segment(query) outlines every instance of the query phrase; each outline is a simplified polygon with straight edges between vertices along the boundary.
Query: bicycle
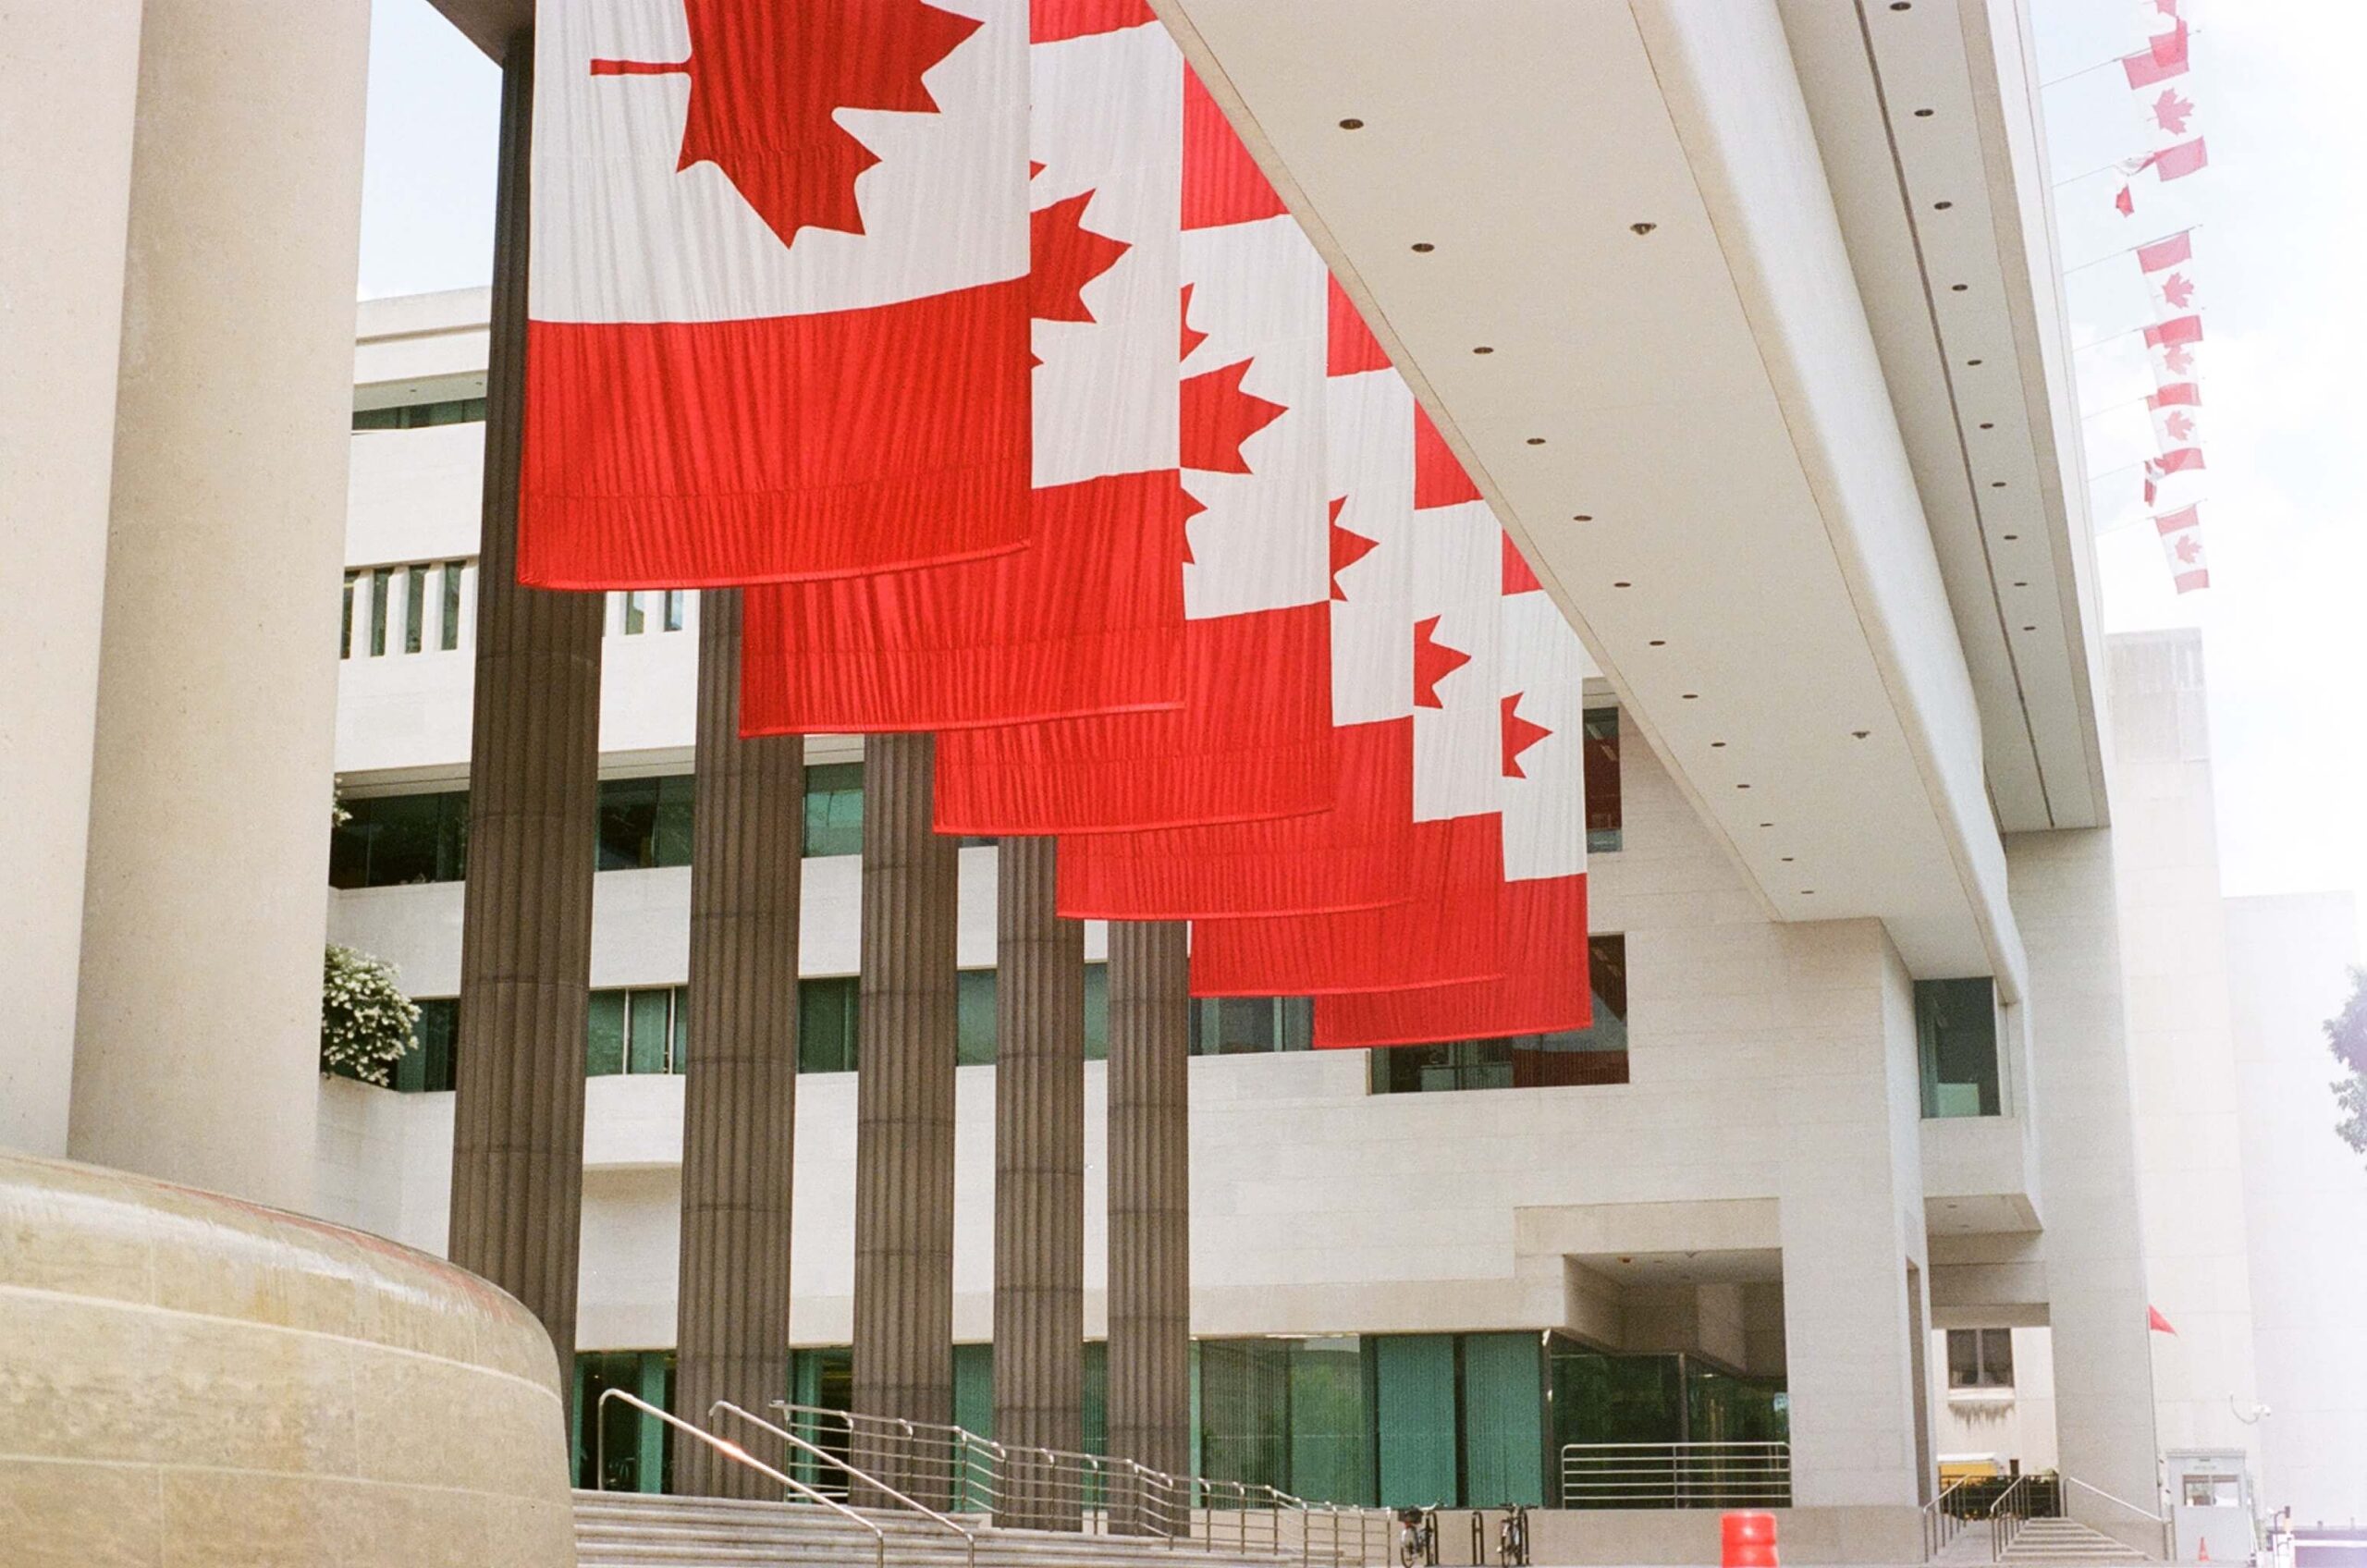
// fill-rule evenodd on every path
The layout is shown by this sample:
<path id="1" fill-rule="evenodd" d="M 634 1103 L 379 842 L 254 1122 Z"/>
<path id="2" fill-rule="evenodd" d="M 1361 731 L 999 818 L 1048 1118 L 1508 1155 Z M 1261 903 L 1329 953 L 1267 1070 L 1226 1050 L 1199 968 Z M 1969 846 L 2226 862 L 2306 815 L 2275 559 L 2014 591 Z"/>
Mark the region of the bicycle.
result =
<path id="1" fill-rule="evenodd" d="M 1520 1503 L 1506 1504 L 1506 1515 L 1499 1529 L 1499 1559 L 1502 1568 L 1527 1568 L 1530 1562 L 1528 1535 L 1527 1506 Z"/>
<path id="2" fill-rule="evenodd" d="M 1437 1568 L 1436 1505 L 1428 1509 L 1410 1507 L 1397 1509 L 1396 1515 L 1399 1525 L 1399 1555 L 1402 1568 Z"/>

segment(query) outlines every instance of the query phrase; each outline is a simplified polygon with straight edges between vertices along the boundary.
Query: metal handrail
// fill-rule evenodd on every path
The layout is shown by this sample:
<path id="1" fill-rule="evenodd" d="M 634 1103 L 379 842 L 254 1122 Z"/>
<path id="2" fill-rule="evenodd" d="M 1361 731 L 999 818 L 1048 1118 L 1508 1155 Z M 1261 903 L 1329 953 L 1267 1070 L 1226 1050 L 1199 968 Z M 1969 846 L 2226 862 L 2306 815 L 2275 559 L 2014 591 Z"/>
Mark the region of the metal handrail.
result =
<path id="1" fill-rule="evenodd" d="M 720 1411 L 772 1433 L 794 1449 L 831 1464 L 846 1474 L 852 1482 L 869 1488 L 963 1537 L 968 1568 L 975 1568 L 976 1537 L 975 1533 L 952 1519 L 926 1505 L 814 1443 L 750 1413 L 729 1400 L 717 1400 L 707 1411 L 710 1420 Z"/>
<path id="2" fill-rule="evenodd" d="M 2159 1528 L 2161 1550 L 2165 1560 L 2171 1554 L 2170 1534 L 2171 1523 L 2166 1515 L 2150 1511 L 2141 1506 L 2066 1474 L 2058 1474 L 2057 1479 L 2135 1514 Z"/>
<path id="3" fill-rule="evenodd" d="M 2017 1476 L 1993 1501 L 1988 1513 L 1991 1529 L 1993 1562 L 2001 1562 L 2006 1550 L 2018 1531 L 2017 1521 L 2026 1520 L 2027 1515 L 2016 1513 L 2015 1508 L 2026 1506 L 2027 1501 L 2022 1495 L 2034 1478 L 2030 1472 Z"/>
<path id="4" fill-rule="evenodd" d="M 1921 1511 L 1925 1556 L 1927 1561 L 1936 1556 L 1961 1532 L 1965 1520 L 1961 1515 L 1951 1513 L 1947 1506 L 1951 1498 L 1969 1485 L 1970 1476 L 1960 1476 L 1944 1488 Z"/>
<path id="5" fill-rule="evenodd" d="M 1564 1508 L 1638 1506 L 1686 1507 L 1787 1506 L 1792 1493 L 1790 1444 L 1778 1440 L 1715 1441 L 1677 1440 L 1662 1442 L 1569 1443 L 1560 1450 L 1561 1506 Z"/>
<path id="6" fill-rule="evenodd" d="M 605 1389 L 595 1404 L 595 1473 L 605 1480 L 605 1422 L 600 1417 L 608 1400 L 618 1399 L 702 1441 L 730 1461 L 758 1472 L 810 1501 L 829 1508 L 874 1535 L 876 1568 L 885 1568 L 886 1532 L 877 1525 L 805 1484 L 758 1461 L 739 1445 L 679 1418 L 620 1388 Z"/>

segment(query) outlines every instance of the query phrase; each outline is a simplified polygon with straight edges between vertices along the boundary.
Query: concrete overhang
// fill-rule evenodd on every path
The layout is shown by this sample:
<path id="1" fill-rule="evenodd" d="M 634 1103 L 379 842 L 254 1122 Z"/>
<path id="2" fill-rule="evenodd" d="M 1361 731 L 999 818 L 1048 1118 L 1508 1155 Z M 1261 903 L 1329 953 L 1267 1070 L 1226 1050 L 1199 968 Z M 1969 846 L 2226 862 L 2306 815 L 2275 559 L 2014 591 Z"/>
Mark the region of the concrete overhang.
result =
<path id="1" fill-rule="evenodd" d="M 1629 712 L 1778 919 L 1880 918 L 1918 976 L 1993 974 L 2010 1001 L 2024 967 L 1982 769 L 1983 716 L 1776 0 L 1153 0 L 1524 547 Z"/>

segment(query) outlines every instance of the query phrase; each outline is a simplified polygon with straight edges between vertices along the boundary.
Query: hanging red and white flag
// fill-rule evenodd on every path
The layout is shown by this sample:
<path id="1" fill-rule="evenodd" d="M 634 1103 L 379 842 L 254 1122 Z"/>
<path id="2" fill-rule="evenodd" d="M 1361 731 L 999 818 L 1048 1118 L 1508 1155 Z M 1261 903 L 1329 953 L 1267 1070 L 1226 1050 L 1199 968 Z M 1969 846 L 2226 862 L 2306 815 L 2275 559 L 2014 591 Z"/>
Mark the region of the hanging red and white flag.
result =
<path id="1" fill-rule="evenodd" d="M 2147 47 L 2123 57 L 2121 61 L 2129 89 L 2141 90 L 2187 73 L 2189 68 L 2189 32 L 2184 21 L 2177 21 L 2168 32 L 2153 35 Z"/>
<path id="2" fill-rule="evenodd" d="M 2176 591 L 2181 594 L 2209 587 L 2209 576 L 2202 545 L 2198 506 L 2190 505 L 2174 512 L 2156 516 L 2154 520 L 2165 555 L 2173 575 Z"/>
<path id="3" fill-rule="evenodd" d="M 2195 350 L 2204 336 L 2201 316 L 2191 314 L 2169 318 L 2143 328 L 2142 335 L 2157 387 L 2195 379 Z"/>
<path id="4" fill-rule="evenodd" d="M 2182 231 L 2158 240 L 2135 247 L 2135 252 L 2140 270 L 2147 275 L 2165 272 L 2189 263 L 2192 258 L 2191 231 Z"/>
<path id="5" fill-rule="evenodd" d="M 1407 635 L 1412 561 L 1415 405 L 1410 392 L 1335 281 L 1331 300 L 1325 411 L 1329 476 L 1332 718 L 1338 740 L 1338 787 L 1331 809 L 1291 817 L 1134 832 L 1064 836 L 1058 857 L 1060 913 L 1072 917 L 1159 919 L 1287 914 L 1369 908 L 1404 900 L 1412 895 L 1412 646 Z"/>
<path id="6" fill-rule="evenodd" d="M 748 734 L 938 729 L 1179 706 L 1184 694 L 1183 514 L 1173 353 L 1179 329 L 1183 57 L 1140 0 L 1036 0 L 1036 42 L 1031 45 L 1032 109 L 1033 534 L 1029 549 L 973 562 L 749 590 L 743 626 L 742 727 Z"/>
<path id="7" fill-rule="evenodd" d="M 517 566 L 521 582 L 564 588 L 723 585 L 864 572 L 1016 550 L 1029 538 L 1026 0 L 541 0 L 536 31 L 526 382 Z"/>
<path id="8" fill-rule="evenodd" d="M 1323 434 L 1327 270 L 1206 90 L 1186 74 L 1183 126 L 1179 440 L 1187 516 L 1182 578 L 1185 622 L 1182 706 L 1171 709 L 945 732 L 938 744 L 936 814 L 940 831 L 979 834 L 1086 833 L 1287 816 L 1328 808 L 1333 797 L 1336 751 L 1330 713 L 1329 536 Z"/>
<path id="9" fill-rule="evenodd" d="M 2145 398 L 2156 435 L 2157 446 L 2165 459 L 2164 472 L 2176 472 L 2165 463 L 2169 454 L 2201 447 L 2201 395 L 2196 384 L 2188 382 L 2166 384 Z"/>
<path id="10" fill-rule="evenodd" d="M 1502 754 L 1499 600 L 1502 577 L 1502 537 L 1490 510 L 1427 417 L 1416 410 L 1412 578 L 1407 605 L 1413 728 L 1412 833 L 1409 841 L 1415 888 L 1407 900 L 1372 909 L 1271 918 L 1220 919 L 1194 923 L 1190 984 L 1196 996 L 1325 994 L 1449 984 L 1500 975 L 1505 963 L 1498 918 L 1502 861 L 1502 803 L 1496 787 Z"/>
<path id="11" fill-rule="evenodd" d="M 1313 1043 L 1318 1048 L 1376 1047 L 1478 1037 L 1548 1034 L 1587 1028 L 1593 1022 L 1587 912 L 1584 702 L 1586 657 L 1576 634 L 1505 538 L 1506 581 L 1502 613 L 1501 780 L 1504 878 L 1499 912 L 1503 974 L 1495 979 L 1445 986 L 1318 997 Z"/>

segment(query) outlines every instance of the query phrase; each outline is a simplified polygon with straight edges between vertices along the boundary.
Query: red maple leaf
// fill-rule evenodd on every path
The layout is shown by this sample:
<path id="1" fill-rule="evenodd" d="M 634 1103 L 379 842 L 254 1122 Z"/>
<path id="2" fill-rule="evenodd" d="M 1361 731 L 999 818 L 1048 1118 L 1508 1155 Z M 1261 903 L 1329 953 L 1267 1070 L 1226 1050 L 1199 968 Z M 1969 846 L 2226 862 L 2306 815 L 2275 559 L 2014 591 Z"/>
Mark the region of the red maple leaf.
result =
<path id="1" fill-rule="evenodd" d="M 938 110 L 921 79 L 983 24 L 914 0 L 801 0 L 793 5 L 760 0 L 684 0 L 692 47 L 689 58 L 669 63 L 594 58 L 592 76 L 686 74 L 692 86 L 677 172 L 713 162 L 785 246 L 808 226 L 859 235 L 865 231 L 853 185 L 879 158 L 836 122 L 841 108 L 921 113 Z"/>
<path id="2" fill-rule="evenodd" d="M 1346 500 L 1344 496 L 1330 501 L 1330 598 L 1335 601 L 1345 601 L 1346 596 L 1339 582 L 1339 573 L 1377 548 L 1378 542 L 1342 527 L 1338 521 Z"/>
<path id="3" fill-rule="evenodd" d="M 1193 328 L 1188 320 L 1195 285 L 1187 283 L 1182 286 L 1179 317 L 1181 325 L 1181 349 L 1178 361 L 1188 358 L 1209 335 Z"/>
<path id="4" fill-rule="evenodd" d="M 2165 367 L 2174 373 L 2184 374 L 2190 371 L 2193 362 L 2190 348 L 2184 344 L 2172 344 L 2162 349 L 2162 361 Z"/>
<path id="5" fill-rule="evenodd" d="M 1441 617 L 1432 616 L 1415 623 L 1415 706 L 1437 709 L 1444 707 L 1436 691 L 1439 681 L 1471 660 L 1471 655 L 1435 641 L 1435 634 Z"/>
<path id="6" fill-rule="evenodd" d="M 2182 444 L 2189 440 L 2195 427 L 2191 417 L 2182 410 L 2173 410 L 2164 420 L 2164 428 L 2173 440 Z"/>
<path id="7" fill-rule="evenodd" d="M 2193 564 L 2201 558 L 2201 547 L 2197 539 L 2190 533 L 2180 537 L 2173 548 L 2176 555 L 2180 561 L 2187 564 Z"/>
<path id="8" fill-rule="evenodd" d="M 1189 526 L 1191 520 L 1208 509 L 1207 504 L 1192 493 L 1187 485 L 1181 484 L 1179 478 L 1179 489 L 1182 496 L 1180 521 L 1183 545 L 1182 561 L 1185 564 L 1196 564 L 1190 540 Z"/>
<path id="9" fill-rule="evenodd" d="M 1180 463 L 1185 469 L 1247 474 L 1252 471 L 1241 452 L 1244 442 L 1287 411 L 1287 407 L 1243 391 L 1240 384 L 1253 361 L 1246 360 L 1184 380 L 1180 389 Z"/>
<path id="10" fill-rule="evenodd" d="M 1525 692 L 1503 696 L 1501 700 L 1500 713 L 1502 752 L 1502 775 L 1506 778 L 1527 778 L 1517 760 L 1526 751 L 1554 732 L 1551 729 L 1522 717 L 1517 714 L 1517 706 Z"/>
<path id="11" fill-rule="evenodd" d="M 2165 300 L 2174 308 L 2182 310 L 2188 306 L 2195 291 L 2195 285 L 2180 273 L 2172 273 L 2160 288 Z"/>
<path id="12" fill-rule="evenodd" d="M 2189 101 L 2183 99 L 2176 90 L 2165 88 L 2152 104 L 2152 113 L 2158 126 L 2169 134 L 2184 134 L 2188 119 L 2196 106 Z"/>
<path id="13" fill-rule="evenodd" d="M 1095 318 L 1082 300 L 1082 288 L 1109 270 L 1132 246 L 1083 227 L 1083 215 L 1094 193 L 1089 190 L 1031 213 L 1030 316 L 1047 321 L 1092 322 Z"/>

